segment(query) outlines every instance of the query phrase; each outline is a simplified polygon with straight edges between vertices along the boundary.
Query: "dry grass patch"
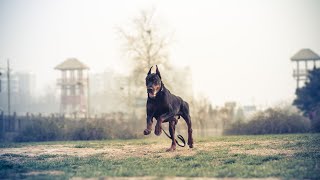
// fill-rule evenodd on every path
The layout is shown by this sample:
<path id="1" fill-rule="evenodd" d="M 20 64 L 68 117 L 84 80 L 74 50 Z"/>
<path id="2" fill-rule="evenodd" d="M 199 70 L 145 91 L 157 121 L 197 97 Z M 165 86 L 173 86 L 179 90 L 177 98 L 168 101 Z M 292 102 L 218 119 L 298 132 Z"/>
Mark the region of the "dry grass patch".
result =
<path id="1" fill-rule="evenodd" d="M 43 155 L 48 155 L 67 156 L 71 156 L 86 157 L 101 154 L 108 158 L 121 159 L 131 157 L 144 157 L 148 158 L 168 157 L 173 157 L 177 155 L 184 156 L 188 156 L 195 155 L 196 151 L 187 147 L 183 148 L 177 147 L 177 150 L 173 152 L 166 152 L 166 150 L 170 144 L 166 145 L 162 143 L 156 144 L 152 144 L 136 145 L 125 143 L 119 147 L 117 144 L 100 146 L 94 148 L 89 146 L 95 146 L 95 144 L 91 144 L 82 146 L 68 145 L 41 145 L 29 146 L 17 148 L 4 148 L 0 149 L 0 156 L 7 154 L 11 154 L 31 157 L 35 157 Z"/>
<path id="2" fill-rule="evenodd" d="M 276 149 L 263 148 L 255 149 L 245 150 L 247 149 L 235 148 L 233 147 L 232 149 L 231 147 L 229 153 L 234 154 L 243 154 L 254 155 L 263 156 L 278 155 L 291 156 L 297 151 L 292 150 Z"/>
<path id="3" fill-rule="evenodd" d="M 165 180 L 280 180 L 280 178 L 272 178 L 274 177 L 268 178 L 223 178 L 205 177 L 160 177 L 162 178 L 149 176 L 145 176 L 143 177 L 106 177 L 94 178 L 90 178 L 74 177 L 70 179 L 73 180 L 160 180 L 158 179 Z"/>
<path id="4" fill-rule="evenodd" d="M 44 175 L 62 175 L 65 173 L 62 171 L 30 171 L 32 172 L 25 173 L 23 174 L 29 176 Z"/>
<path id="5" fill-rule="evenodd" d="M 272 141 L 264 140 L 266 141 L 245 140 L 233 142 L 215 141 L 210 141 L 195 143 L 195 148 L 191 149 L 187 146 L 183 148 L 178 146 L 175 152 L 166 152 L 166 149 L 170 146 L 170 142 L 166 139 L 159 139 L 159 141 L 153 142 L 155 140 L 151 138 L 152 144 L 137 144 L 130 142 L 116 143 L 105 144 L 96 142 L 81 144 L 64 144 L 42 145 L 27 146 L 18 148 L 0 148 L 0 155 L 7 154 L 12 154 L 24 156 L 35 157 L 43 155 L 57 155 L 57 159 L 60 156 L 69 156 L 86 157 L 94 155 L 103 154 L 105 158 L 121 159 L 129 157 L 135 157 L 156 158 L 163 157 L 165 158 L 177 156 L 192 156 L 201 151 L 208 151 L 217 150 L 223 148 L 228 148 L 230 153 L 235 154 L 265 155 L 272 155 L 276 154 L 287 155 L 291 155 L 296 152 L 292 150 L 276 148 L 283 144 L 288 143 L 287 141 Z M 145 142 L 150 142 L 150 139 L 146 139 Z M 253 146 L 249 149 L 247 149 L 248 146 Z"/>

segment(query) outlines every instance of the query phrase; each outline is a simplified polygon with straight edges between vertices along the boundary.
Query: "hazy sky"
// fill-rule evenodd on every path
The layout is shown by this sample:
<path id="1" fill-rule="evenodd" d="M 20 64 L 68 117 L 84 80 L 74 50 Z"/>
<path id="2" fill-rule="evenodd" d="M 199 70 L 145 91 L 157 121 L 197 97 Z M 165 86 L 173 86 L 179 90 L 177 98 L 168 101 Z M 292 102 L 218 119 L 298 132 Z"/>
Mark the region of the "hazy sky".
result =
<path id="1" fill-rule="evenodd" d="M 295 82 L 292 76 L 292 64 L 289 58 L 302 48 L 310 48 L 320 55 L 320 0 L 236 0 L 204 1 L 200 0 L 186 1 L 161 0 L 157 1 L 146 0 L 142 1 L 130 0 L 98 1 L 91 0 L 0 0 L 0 68 L 6 63 L 6 57 L 11 59 L 13 69 L 34 72 L 37 76 L 37 83 L 39 90 L 48 85 L 54 86 L 57 75 L 52 68 L 68 57 L 75 57 L 90 66 L 92 72 L 101 72 L 108 68 L 113 68 L 122 72 L 126 71 L 125 62 L 121 53 L 121 42 L 116 32 L 116 27 L 127 27 L 132 19 L 138 15 L 140 10 L 156 8 L 156 17 L 165 31 L 174 32 L 174 41 L 170 47 L 170 61 L 174 64 L 180 66 L 190 66 L 192 70 L 195 92 L 209 98 L 213 104 L 219 105 L 226 101 L 234 100 L 243 104 L 273 105 L 285 101 L 290 101 L 294 96 Z"/>

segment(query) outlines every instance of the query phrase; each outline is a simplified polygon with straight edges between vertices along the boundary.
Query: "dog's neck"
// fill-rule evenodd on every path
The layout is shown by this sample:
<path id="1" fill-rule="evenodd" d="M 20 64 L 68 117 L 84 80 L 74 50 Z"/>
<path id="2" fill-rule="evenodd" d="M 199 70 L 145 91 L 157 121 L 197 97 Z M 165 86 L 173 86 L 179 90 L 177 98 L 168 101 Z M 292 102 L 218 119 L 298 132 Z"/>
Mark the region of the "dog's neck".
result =
<path id="1" fill-rule="evenodd" d="M 159 92 L 162 92 L 164 87 L 164 85 L 162 81 L 161 82 L 161 87 Z"/>

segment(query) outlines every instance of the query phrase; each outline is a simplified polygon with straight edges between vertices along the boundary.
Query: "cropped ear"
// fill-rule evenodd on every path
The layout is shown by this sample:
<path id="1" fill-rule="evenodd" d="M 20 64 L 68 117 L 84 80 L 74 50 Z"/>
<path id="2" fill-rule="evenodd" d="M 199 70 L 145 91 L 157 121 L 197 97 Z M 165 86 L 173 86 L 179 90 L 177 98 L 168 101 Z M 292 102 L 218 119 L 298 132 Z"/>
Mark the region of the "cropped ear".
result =
<path id="1" fill-rule="evenodd" d="M 161 80 L 161 76 L 157 65 L 156 66 L 156 73 L 159 77 Z"/>
<path id="2" fill-rule="evenodd" d="M 152 65 L 147 75 L 150 75 L 151 73 L 152 67 L 153 67 Z"/>

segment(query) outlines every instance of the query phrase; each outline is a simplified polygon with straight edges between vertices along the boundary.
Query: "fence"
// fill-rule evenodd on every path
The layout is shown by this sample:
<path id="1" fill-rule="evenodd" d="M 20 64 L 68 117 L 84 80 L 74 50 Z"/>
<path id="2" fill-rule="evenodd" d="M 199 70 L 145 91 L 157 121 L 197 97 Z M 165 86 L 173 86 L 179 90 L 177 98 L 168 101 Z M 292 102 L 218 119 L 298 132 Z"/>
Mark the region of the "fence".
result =
<path id="1" fill-rule="evenodd" d="M 17 115 L 14 111 L 13 115 L 10 116 L 6 115 L 5 116 L 3 112 L 1 112 L 0 117 L 0 128 L 2 133 L 11 133 L 18 132 L 28 125 L 32 124 L 33 120 L 42 118 L 55 118 L 59 116 L 53 114 L 50 116 L 45 116 L 43 117 L 41 113 L 40 113 L 37 115 L 32 114 L 28 113 L 27 112 L 25 116 L 17 116 Z M 59 118 L 61 118 L 60 116 Z M 64 118 L 63 116 L 62 118 Z"/>
<path id="2" fill-rule="evenodd" d="M 1 112 L 0 117 L 0 125 L 2 133 L 11 132 L 15 132 L 20 130 L 21 128 L 21 121 L 19 118 L 18 120 L 15 112 L 13 115 L 14 116 L 5 116 L 3 112 Z"/>

